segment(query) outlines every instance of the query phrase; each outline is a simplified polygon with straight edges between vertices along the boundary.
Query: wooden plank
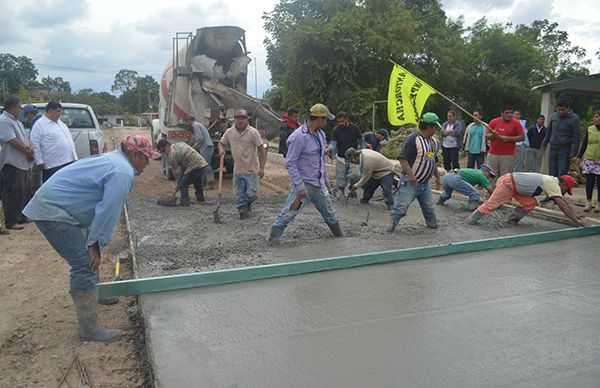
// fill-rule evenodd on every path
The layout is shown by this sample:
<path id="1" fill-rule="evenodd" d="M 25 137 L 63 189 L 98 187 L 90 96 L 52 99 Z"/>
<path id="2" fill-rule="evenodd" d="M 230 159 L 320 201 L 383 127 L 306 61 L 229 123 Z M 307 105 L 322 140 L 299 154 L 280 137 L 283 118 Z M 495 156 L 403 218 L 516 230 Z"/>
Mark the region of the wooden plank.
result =
<path id="1" fill-rule="evenodd" d="M 98 284 L 99 293 L 100 297 L 111 297 L 125 295 L 134 295 L 205 286 L 210 286 L 278 277 L 298 275 L 309 273 L 350 268 L 368 265 L 435 257 L 453 254 L 527 245 L 600 234 L 600 226 L 582 228 L 572 228 L 554 231 L 550 231 L 480 240 L 453 243 L 444 245 L 411 248 L 347 256 L 241 268 L 150 278 L 145 278 Z"/>

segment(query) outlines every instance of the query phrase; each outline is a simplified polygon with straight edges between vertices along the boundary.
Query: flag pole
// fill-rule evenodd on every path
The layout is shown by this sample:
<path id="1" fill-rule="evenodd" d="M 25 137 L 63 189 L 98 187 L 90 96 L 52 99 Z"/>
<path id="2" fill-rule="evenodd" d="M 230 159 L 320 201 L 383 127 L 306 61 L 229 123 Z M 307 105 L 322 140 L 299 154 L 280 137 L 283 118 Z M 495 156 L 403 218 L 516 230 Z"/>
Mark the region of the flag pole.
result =
<path id="1" fill-rule="evenodd" d="M 428 84 L 438 95 L 446 100 L 458 108 L 467 115 L 471 118 L 476 121 L 478 120 L 472 114 L 466 110 L 461 106 L 448 97 L 446 96 L 434 87 Z M 479 119 L 480 122 L 489 130 L 493 133 L 497 133 L 496 131 L 489 127 L 488 123 L 484 122 L 483 120 Z M 391 63 L 397 66 L 402 67 L 394 61 L 392 59 L 388 59 Z"/>

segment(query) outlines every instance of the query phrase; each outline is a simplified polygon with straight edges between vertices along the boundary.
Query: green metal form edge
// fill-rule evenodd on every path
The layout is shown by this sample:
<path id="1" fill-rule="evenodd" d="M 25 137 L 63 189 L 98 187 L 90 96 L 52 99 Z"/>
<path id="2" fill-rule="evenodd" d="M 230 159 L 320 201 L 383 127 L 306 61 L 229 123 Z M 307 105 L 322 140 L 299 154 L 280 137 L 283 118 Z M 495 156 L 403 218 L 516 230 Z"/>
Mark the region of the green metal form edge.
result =
<path id="1" fill-rule="evenodd" d="M 233 269 L 149 278 L 145 278 L 103 283 L 98 284 L 99 293 L 100 297 L 109 297 L 160 292 L 197 287 L 210 286 L 271 278 L 297 275 L 332 270 L 343 269 L 368 265 L 435 257 L 453 254 L 479 251 L 502 248 L 521 246 L 600 234 L 600 226 L 574 228 L 479 240 L 460 242 L 444 245 L 411 248 L 355 255 L 267 265 Z"/>

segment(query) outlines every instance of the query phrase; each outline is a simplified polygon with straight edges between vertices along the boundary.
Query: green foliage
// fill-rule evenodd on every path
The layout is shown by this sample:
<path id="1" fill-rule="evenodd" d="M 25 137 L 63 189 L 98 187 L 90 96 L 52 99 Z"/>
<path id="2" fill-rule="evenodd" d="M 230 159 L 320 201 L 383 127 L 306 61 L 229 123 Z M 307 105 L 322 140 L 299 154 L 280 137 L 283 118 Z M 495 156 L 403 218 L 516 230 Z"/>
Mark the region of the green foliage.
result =
<path id="1" fill-rule="evenodd" d="M 2 87 L 9 93 L 15 94 L 19 92 L 20 85 L 26 87 L 35 82 L 38 72 L 30 58 L 23 56 L 17 57 L 11 54 L 3 53 L 0 56 L 0 83 L 2 83 Z"/>
<path id="2" fill-rule="evenodd" d="M 157 99 L 159 88 L 158 84 L 153 77 L 146 75 L 145 77 L 136 77 L 134 86 L 129 90 L 124 91 L 119 98 L 119 102 L 124 110 L 127 112 L 134 112 L 138 113 L 147 112 L 152 112 L 157 111 L 158 108 Z"/>
<path id="3" fill-rule="evenodd" d="M 71 87 L 69 81 L 64 81 L 62 77 L 58 77 L 54 78 L 48 76 L 44 78 L 43 77 L 41 82 L 44 87 L 50 92 L 59 93 L 71 93 Z"/>
<path id="4" fill-rule="evenodd" d="M 131 91 L 135 87 L 137 83 L 138 75 L 137 71 L 126 69 L 121 69 L 116 75 L 112 86 L 111 87 L 112 92 L 124 92 Z"/>

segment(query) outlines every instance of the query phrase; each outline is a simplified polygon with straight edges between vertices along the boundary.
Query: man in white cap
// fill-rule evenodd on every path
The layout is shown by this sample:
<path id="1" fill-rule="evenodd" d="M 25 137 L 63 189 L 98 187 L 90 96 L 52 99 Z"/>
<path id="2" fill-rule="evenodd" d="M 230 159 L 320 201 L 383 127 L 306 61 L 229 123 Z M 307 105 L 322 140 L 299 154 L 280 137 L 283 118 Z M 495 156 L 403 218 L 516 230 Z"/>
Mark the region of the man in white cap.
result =
<path id="1" fill-rule="evenodd" d="M 159 156 L 152 149 L 152 145 L 146 137 L 139 135 L 130 135 L 121 144 L 119 149 L 96 157 L 84 158 L 61 169 L 54 174 L 52 179 L 43 184 L 22 212 L 36 223 L 37 227 L 60 256 L 64 258 L 70 266 L 70 292 L 76 308 L 79 323 L 78 338 L 82 341 L 112 342 L 120 339 L 121 335 L 118 330 L 109 330 L 99 325 L 97 317 L 98 294 L 97 289 L 97 276 L 103 250 L 110 240 L 126 199 L 133 186 L 135 175 L 140 175 L 148 163 L 149 158 Z"/>
<path id="2" fill-rule="evenodd" d="M 232 155 L 234 162 L 234 171 L 233 182 L 235 190 L 235 202 L 240 218 L 245 219 L 249 217 L 251 209 L 251 204 L 257 199 L 259 190 L 259 179 L 263 179 L 266 161 L 266 148 L 258 130 L 249 125 L 247 111 L 243 109 L 237 109 L 234 113 L 234 126 L 226 130 L 219 142 L 219 158 L 225 155 L 225 147 L 230 145 Z"/>
<path id="3" fill-rule="evenodd" d="M 267 242 L 269 246 L 277 245 L 284 230 L 307 204 L 313 203 L 322 216 L 334 236 L 339 237 L 344 236 L 334 210 L 329 192 L 329 180 L 326 167 L 326 138 L 323 129 L 326 125 L 327 121 L 335 118 L 324 104 L 316 104 L 311 107 L 308 120 L 289 136 L 287 143 L 288 148 L 285 164 L 291 180 L 290 190 L 284 205 L 272 226 Z"/>

